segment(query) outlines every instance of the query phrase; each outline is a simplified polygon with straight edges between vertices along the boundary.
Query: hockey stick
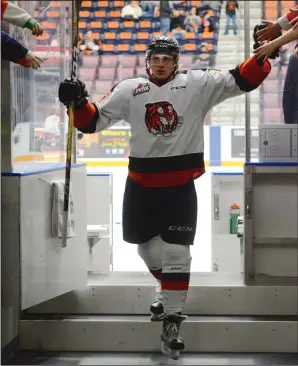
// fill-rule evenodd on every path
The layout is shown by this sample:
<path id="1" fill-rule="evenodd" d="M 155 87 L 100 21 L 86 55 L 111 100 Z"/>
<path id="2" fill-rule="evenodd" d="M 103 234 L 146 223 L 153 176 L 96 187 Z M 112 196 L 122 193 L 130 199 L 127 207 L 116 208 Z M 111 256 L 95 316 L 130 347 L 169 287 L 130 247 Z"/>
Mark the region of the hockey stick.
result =
<path id="1" fill-rule="evenodd" d="M 74 126 L 74 102 L 72 102 L 69 107 L 69 112 L 68 135 L 67 139 L 66 160 L 65 177 L 64 194 L 63 217 L 63 226 L 62 243 L 62 247 L 66 247 L 67 242 L 68 224 L 69 199 L 70 187 L 70 183 L 72 151 L 72 145 Z M 78 39 L 78 30 L 79 14 L 80 8 L 82 1 L 74 0 L 72 2 L 72 59 L 71 80 L 75 79 L 77 75 L 77 62 L 79 51 L 77 47 Z"/>

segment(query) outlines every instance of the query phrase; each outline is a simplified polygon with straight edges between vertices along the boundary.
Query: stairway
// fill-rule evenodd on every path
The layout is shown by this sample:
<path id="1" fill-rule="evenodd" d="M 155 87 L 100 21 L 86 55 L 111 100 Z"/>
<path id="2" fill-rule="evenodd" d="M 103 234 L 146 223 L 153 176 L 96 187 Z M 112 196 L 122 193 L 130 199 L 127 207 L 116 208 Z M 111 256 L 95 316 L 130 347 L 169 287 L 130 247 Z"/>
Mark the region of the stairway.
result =
<path id="1" fill-rule="evenodd" d="M 159 352 L 161 322 L 150 322 L 148 314 L 149 306 L 154 297 L 155 283 L 148 273 L 115 273 L 95 275 L 90 278 L 88 286 L 84 289 L 69 293 L 29 309 L 20 322 L 20 346 L 22 350 L 106 352 Z M 297 288 L 282 286 L 272 287 L 254 286 L 248 287 L 244 286 L 241 276 L 234 276 L 216 273 L 197 273 L 192 275 L 191 285 L 185 311 L 190 316 L 180 329 L 186 343 L 186 352 L 231 352 L 235 353 L 248 352 L 297 352 L 298 336 L 297 320 L 295 316 L 297 309 Z"/>
<path id="2" fill-rule="evenodd" d="M 217 49 L 216 68 L 222 70 L 228 70 L 243 62 L 245 58 L 244 53 L 244 2 L 239 0 L 240 15 L 238 22 L 238 32 L 237 36 L 233 36 L 233 31 L 231 28 L 229 35 L 224 35 L 225 24 L 226 22 L 225 6 L 222 7 L 220 19 Z M 212 109 L 212 118 L 213 124 L 230 125 L 245 125 L 245 95 L 244 95 L 229 99 Z M 255 25 L 259 23 L 262 18 L 262 1 L 250 1 L 250 17 L 251 55 L 253 48 L 253 41 L 252 36 Z M 259 91 L 258 89 L 250 93 L 251 109 L 251 126 L 258 125 L 260 119 L 260 98 Z"/>

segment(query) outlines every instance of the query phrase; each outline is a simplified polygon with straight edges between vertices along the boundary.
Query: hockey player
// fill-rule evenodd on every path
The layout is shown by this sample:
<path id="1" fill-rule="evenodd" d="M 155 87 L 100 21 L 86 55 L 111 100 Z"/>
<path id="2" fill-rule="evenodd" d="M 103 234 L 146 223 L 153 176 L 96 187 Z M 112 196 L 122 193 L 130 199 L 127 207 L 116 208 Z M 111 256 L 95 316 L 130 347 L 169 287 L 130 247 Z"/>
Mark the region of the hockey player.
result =
<path id="1" fill-rule="evenodd" d="M 130 123 L 132 135 L 130 141 L 131 149 L 123 205 L 123 237 L 126 242 L 137 244 L 139 254 L 152 274 L 161 285 L 161 291 L 151 309 L 156 318 L 163 319 L 162 335 L 162 351 L 176 360 L 185 344 L 179 334 L 180 323 L 188 317 L 182 314 L 189 286 L 191 262 L 190 246 L 193 244 L 196 231 L 197 211 L 197 201 L 194 180 L 204 174 L 204 134 L 203 123 L 206 113 L 214 106 L 227 99 L 256 89 L 268 75 L 271 69 L 270 61 L 261 62 L 253 56 L 229 72 L 193 70 L 180 73 L 178 67 L 180 50 L 177 41 L 171 37 L 164 36 L 151 39 L 146 55 L 146 70 L 150 80 L 142 77 L 120 81 L 100 102 L 90 103 L 85 99 L 88 95 L 83 81 L 66 79 L 59 86 L 59 100 L 67 106 L 74 100 L 75 104 L 74 126 L 84 133 L 94 133 L 109 127 L 121 119 Z"/>

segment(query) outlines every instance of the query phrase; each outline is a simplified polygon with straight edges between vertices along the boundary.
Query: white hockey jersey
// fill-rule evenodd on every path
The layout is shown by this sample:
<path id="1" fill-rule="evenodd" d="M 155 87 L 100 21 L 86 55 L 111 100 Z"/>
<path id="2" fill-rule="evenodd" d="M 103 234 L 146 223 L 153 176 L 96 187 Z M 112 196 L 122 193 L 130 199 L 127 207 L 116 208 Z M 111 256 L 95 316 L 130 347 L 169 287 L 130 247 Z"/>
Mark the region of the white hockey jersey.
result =
<path id="1" fill-rule="evenodd" d="M 141 181 L 145 173 L 147 181 L 150 174 L 164 173 L 183 172 L 188 171 L 195 178 L 204 172 L 204 135 L 203 122 L 208 111 L 214 106 L 225 100 L 256 88 L 269 72 L 258 65 L 255 58 L 254 67 L 259 69 L 258 83 L 251 84 L 241 76 L 241 65 L 235 69 L 227 72 L 223 72 L 216 70 L 190 70 L 176 75 L 172 80 L 161 86 L 145 78 L 128 79 L 120 82 L 100 101 L 94 104 L 97 110 L 96 116 L 90 124 L 85 127 L 76 125 L 82 132 L 89 133 L 96 132 L 109 127 L 118 121 L 123 119 L 131 125 L 131 130 L 129 166 L 130 175 L 135 179 Z M 149 186 L 153 186 L 156 184 L 150 181 Z M 172 174 L 170 181 L 175 181 Z M 183 181 L 188 178 L 184 175 Z M 156 183 L 159 187 L 161 183 Z"/>

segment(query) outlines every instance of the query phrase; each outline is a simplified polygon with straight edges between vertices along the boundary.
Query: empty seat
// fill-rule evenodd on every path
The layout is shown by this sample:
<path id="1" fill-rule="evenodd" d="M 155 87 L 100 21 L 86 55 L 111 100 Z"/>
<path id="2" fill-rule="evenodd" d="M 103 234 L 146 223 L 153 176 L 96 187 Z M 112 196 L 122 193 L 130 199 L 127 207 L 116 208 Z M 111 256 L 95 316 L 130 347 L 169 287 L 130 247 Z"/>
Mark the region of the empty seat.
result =
<path id="1" fill-rule="evenodd" d="M 114 32 L 104 32 L 103 36 L 102 34 L 102 38 L 105 42 L 109 42 L 114 44 L 116 39 L 116 33 Z"/>
<path id="2" fill-rule="evenodd" d="M 112 18 L 119 18 L 121 15 L 121 11 L 119 10 L 111 10 L 109 13 L 109 17 Z"/>
<path id="3" fill-rule="evenodd" d="M 196 51 L 197 49 L 197 45 L 193 43 L 188 43 L 183 46 L 183 51 L 186 52 L 192 52 L 192 53 Z"/>
<path id="4" fill-rule="evenodd" d="M 146 70 L 145 67 L 137 67 L 137 75 L 145 75 L 146 74 Z"/>
<path id="5" fill-rule="evenodd" d="M 187 68 L 190 67 L 190 66 L 193 62 L 193 55 L 182 54 L 180 57 L 180 62 L 179 62 L 183 68 Z"/>
<path id="6" fill-rule="evenodd" d="M 103 44 L 103 51 L 106 52 L 115 52 L 115 48 L 114 44 Z"/>
<path id="7" fill-rule="evenodd" d="M 118 58 L 118 56 L 116 55 L 108 55 L 104 54 L 102 57 L 102 67 L 109 66 L 109 67 L 113 67 L 117 64 Z"/>
<path id="8" fill-rule="evenodd" d="M 121 67 L 126 67 L 131 68 L 135 65 L 136 61 L 136 56 L 134 55 L 119 55 L 119 60 Z"/>
<path id="9" fill-rule="evenodd" d="M 100 90 L 101 92 L 106 93 L 111 90 L 111 89 L 113 85 L 113 84 L 112 80 L 99 80 L 97 81 L 96 82 L 96 90 Z"/>
<path id="10" fill-rule="evenodd" d="M 85 67 L 81 67 L 80 70 L 80 78 L 85 81 L 90 80 L 90 79 L 93 80 L 95 76 L 95 70 L 92 68 Z M 86 57 L 88 57 L 87 55 Z"/>
<path id="11" fill-rule="evenodd" d="M 87 17 L 87 19 L 91 17 L 91 15 L 90 11 L 86 10 L 81 10 L 79 13 L 79 17 L 82 19 L 86 19 Z"/>
<path id="12" fill-rule="evenodd" d="M 98 10 L 94 12 L 95 19 L 98 20 L 101 18 L 105 18 L 107 17 L 106 10 Z"/>
<path id="13" fill-rule="evenodd" d="M 81 8 L 92 8 L 92 1 L 82 1 Z"/>
<path id="14" fill-rule="evenodd" d="M 125 22 L 124 20 L 122 24 L 121 22 L 121 27 L 126 31 L 134 31 L 136 27 L 136 22 L 131 20 L 125 20 Z"/>
<path id="15" fill-rule="evenodd" d="M 113 30 L 115 31 L 119 29 L 120 25 L 118 21 L 111 20 L 113 21 L 108 21 L 107 23 L 107 27 L 109 30 Z"/>
<path id="16" fill-rule="evenodd" d="M 103 8 L 108 8 L 109 6 L 109 1 L 100 0 L 97 2 L 98 6 L 98 7 Z"/>
<path id="17" fill-rule="evenodd" d="M 94 30 L 101 31 L 103 28 L 103 23 L 100 21 L 91 21 L 90 24 L 91 29 L 94 31 Z"/>
<path id="18" fill-rule="evenodd" d="M 122 0 L 120 1 L 114 1 L 113 3 L 113 7 L 116 8 L 123 8 L 125 6 L 125 2 Z"/>
<path id="19" fill-rule="evenodd" d="M 142 53 L 146 52 L 147 48 L 147 45 L 142 43 L 136 43 L 135 45 L 134 43 L 134 48 L 135 52 L 139 52 Z"/>
<path id="20" fill-rule="evenodd" d="M 133 36 L 132 32 L 126 31 L 124 32 L 120 32 L 119 37 L 120 43 L 129 43 L 133 40 Z"/>
<path id="21" fill-rule="evenodd" d="M 131 48 L 130 44 L 126 43 L 127 44 L 123 43 L 121 45 L 120 43 L 117 47 L 117 52 L 120 54 L 127 53 L 131 53 Z"/>
<path id="22" fill-rule="evenodd" d="M 115 72 L 115 68 L 100 67 L 102 68 L 99 69 L 99 79 L 102 80 L 110 80 L 114 78 Z"/>
<path id="23" fill-rule="evenodd" d="M 121 68 L 119 71 L 119 76 L 122 78 L 120 79 L 125 79 L 134 77 L 134 72 L 133 68 Z"/>
<path id="24" fill-rule="evenodd" d="M 99 56 L 91 55 L 84 55 L 83 58 L 83 66 L 86 67 L 96 67 L 99 61 Z"/>

